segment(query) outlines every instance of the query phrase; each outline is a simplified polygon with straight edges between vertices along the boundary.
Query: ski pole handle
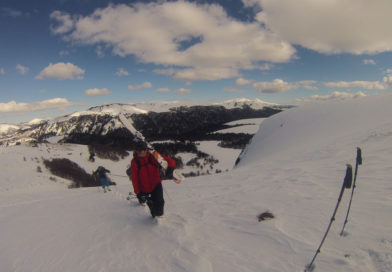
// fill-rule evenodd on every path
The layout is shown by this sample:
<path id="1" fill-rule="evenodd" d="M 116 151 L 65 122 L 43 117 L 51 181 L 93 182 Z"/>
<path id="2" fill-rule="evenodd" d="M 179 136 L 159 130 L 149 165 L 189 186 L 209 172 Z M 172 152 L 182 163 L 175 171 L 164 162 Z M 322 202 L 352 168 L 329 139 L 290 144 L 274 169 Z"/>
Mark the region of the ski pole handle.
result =
<path id="1" fill-rule="evenodd" d="M 344 180 L 344 187 L 347 189 L 351 188 L 352 184 L 352 165 L 350 164 L 345 165 L 347 166 L 346 173 Z"/>
<path id="2" fill-rule="evenodd" d="M 362 165 L 362 155 L 361 148 L 357 147 L 357 156 L 356 161 L 357 165 Z"/>

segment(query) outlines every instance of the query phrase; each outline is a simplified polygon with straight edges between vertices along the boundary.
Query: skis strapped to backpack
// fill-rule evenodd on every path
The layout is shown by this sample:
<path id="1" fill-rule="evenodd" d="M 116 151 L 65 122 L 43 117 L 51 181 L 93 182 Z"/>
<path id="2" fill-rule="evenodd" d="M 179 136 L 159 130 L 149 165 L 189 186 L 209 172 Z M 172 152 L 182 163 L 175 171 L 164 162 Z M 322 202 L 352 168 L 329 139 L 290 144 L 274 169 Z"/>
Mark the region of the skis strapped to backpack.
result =
<path id="1" fill-rule="evenodd" d="M 118 119 L 124 126 L 126 128 L 133 134 L 136 139 L 145 143 L 150 151 L 151 155 L 155 158 L 159 165 L 165 170 L 166 170 L 168 166 L 168 162 L 158 153 L 148 141 L 146 141 L 145 137 L 137 130 L 135 128 L 124 115 L 124 114 L 120 113 L 118 117 Z M 183 175 L 176 169 L 173 172 L 173 181 L 178 184 L 184 179 Z"/>

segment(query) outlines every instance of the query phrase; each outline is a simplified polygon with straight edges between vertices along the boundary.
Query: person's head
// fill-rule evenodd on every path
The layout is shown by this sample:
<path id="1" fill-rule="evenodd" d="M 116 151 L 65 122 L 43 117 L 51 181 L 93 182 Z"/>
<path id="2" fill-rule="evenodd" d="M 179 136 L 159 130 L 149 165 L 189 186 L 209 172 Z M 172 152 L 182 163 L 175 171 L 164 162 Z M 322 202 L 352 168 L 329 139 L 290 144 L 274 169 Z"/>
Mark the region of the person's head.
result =
<path id="1" fill-rule="evenodd" d="M 145 150 L 137 150 L 136 153 L 137 157 L 145 157 L 146 156 L 148 152 L 146 148 Z"/>
<path id="2" fill-rule="evenodd" d="M 137 156 L 140 157 L 145 157 L 147 153 L 148 149 L 147 144 L 143 142 L 137 142 L 135 145 L 135 149 L 134 147 Z"/>

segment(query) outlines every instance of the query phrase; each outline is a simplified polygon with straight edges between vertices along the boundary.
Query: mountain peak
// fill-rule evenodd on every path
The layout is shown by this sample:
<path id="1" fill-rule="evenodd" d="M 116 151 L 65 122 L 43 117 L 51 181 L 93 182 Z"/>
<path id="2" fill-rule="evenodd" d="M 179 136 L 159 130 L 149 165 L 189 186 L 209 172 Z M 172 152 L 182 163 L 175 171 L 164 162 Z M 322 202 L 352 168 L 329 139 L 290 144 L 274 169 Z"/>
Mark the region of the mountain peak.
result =
<path id="1" fill-rule="evenodd" d="M 214 105 L 221 105 L 227 108 L 233 108 L 242 107 L 245 105 L 247 105 L 254 109 L 260 109 L 264 107 L 269 107 L 278 106 L 278 104 L 268 102 L 255 98 L 256 99 L 241 98 L 237 98 L 235 99 L 228 100 L 218 103 L 214 103 Z"/>

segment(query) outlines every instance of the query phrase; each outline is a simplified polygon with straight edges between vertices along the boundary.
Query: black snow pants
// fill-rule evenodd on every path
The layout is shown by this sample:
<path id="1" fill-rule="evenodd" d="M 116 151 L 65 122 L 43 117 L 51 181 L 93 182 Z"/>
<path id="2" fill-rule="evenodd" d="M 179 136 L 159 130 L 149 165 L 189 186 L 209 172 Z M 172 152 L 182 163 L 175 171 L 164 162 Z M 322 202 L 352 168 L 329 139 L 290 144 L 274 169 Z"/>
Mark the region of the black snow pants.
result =
<path id="1" fill-rule="evenodd" d="M 151 193 L 151 194 L 147 201 L 147 204 L 150 210 L 152 217 L 161 216 L 163 215 L 164 211 L 164 204 L 165 202 L 163 196 L 163 188 L 161 183 L 159 183 L 154 189 Z"/>

